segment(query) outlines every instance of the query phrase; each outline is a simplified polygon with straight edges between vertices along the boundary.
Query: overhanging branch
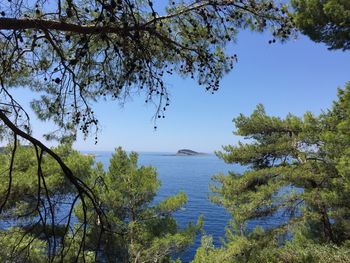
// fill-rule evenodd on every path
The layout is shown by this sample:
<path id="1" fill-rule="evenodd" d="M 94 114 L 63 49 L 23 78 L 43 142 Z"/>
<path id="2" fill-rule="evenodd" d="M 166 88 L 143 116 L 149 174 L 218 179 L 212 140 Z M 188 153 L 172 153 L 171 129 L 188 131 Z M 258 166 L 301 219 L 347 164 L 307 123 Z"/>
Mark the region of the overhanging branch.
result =
<path id="1" fill-rule="evenodd" d="M 97 214 L 101 217 L 103 216 L 103 211 L 99 207 L 96 200 L 95 201 L 94 195 L 91 190 L 83 181 L 76 177 L 70 169 L 58 155 L 45 145 L 41 142 L 27 133 L 23 131 L 14 124 L 6 115 L 1 109 L 0 112 L 0 118 L 9 129 L 17 135 L 27 140 L 51 156 L 60 166 L 65 175 L 68 179 L 76 188 L 79 194 L 80 198 L 84 198 L 85 194 L 91 201 Z"/>
<path id="2" fill-rule="evenodd" d="M 0 18 L 0 30 L 19 30 L 30 29 L 45 30 L 43 29 L 50 30 L 55 30 L 63 32 L 70 32 L 82 34 L 91 34 L 112 33 L 121 33 L 124 29 L 120 27 L 114 26 L 83 25 L 81 25 L 59 21 L 40 19 L 28 19 L 6 18 Z M 128 28 L 128 30 L 132 29 L 136 28 Z"/>

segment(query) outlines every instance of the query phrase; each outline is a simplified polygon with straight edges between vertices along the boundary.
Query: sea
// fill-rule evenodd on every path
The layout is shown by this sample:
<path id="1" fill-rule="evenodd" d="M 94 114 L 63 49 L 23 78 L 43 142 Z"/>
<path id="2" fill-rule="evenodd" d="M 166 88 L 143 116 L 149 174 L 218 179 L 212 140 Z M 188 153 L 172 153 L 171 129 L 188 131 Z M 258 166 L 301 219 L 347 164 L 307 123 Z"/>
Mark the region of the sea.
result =
<path id="1" fill-rule="evenodd" d="M 203 233 L 197 236 L 194 244 L 186 250 L 177 256 L 184 262 L 189 262 L 194 258 L 196 250 L 200 245 L 201 241 L 201 235 L 204 234 L 213 236 L 214 245 L 219 246 L 223 237 L 225 236 L 225 228 L 227 227 L 230 216 L 224 209 L 210 202 L 208 196 L 210 192 L 208 184 L 213 183 L 211 177 L 216 174 L 222 173 L 226 174 L 229 171 L 241 172 L 245 169 L 237 165 L 227 164 L 216 156 L 212 154 L 193 156 L 178 156 L 173 153 L 152 153 L 140 152 L 138 162 L 139 166 L 154 166 L 157 170 L 158 178 L 161 182 L 161 186 L 154 201 L 156 202 L 182 191 L 186 193 L 188 198 L 188 202 L 184 208 L 173 214 L 178 224 L 179 228 L 184 228 L 189 222 L 196 223 L 201 214 L 204 218 Z M 108 167 L 112 152 L 85 152 L 95 154 L 95 159 L 103 164 L 106 169 Z"/>
<path id="2" fill-rule="evenodd" d="M 249 168 L 240 166 L 236 164 L 228 164 L 213 154 L 200 155 L 194 156 L 178 156 L 173 153 L 159 153 L 139 152 L 138 166 L 152 166 L 156 168 L 158 174 L 158 178 L 161 182 L 161 186 L 154 200 L 154 204 L 181 191 L 187 193 L 188 202 L 182 209 L 174 213 L 173 216 L 176 220 L 179 228 L 184 228 L 191 222 L 195 224 L 200 216 L 204 217 L 203 232 L 197 236 L 193 245 L 180 253 L 172 256 L 175 258 L 180 258 L 183 263 L 191 262 L 194 259 L 197 248 L 201 245 L 201 237 L 204 235 L 211 235 L 215 246 L 219 247 L 224 241 L 226 228 L 229 227 L 229 221 L 231 217 L 224 208 L 210 202 L 209 197 L 210 192 L 209 185 L 216 183 L 211 179 L 213 175 L 222 174 L 226 174 L 230 171 L 238 173 L 242 173 Z M 261 219 L 249 221 L 247 225 L 248 229 L 252 229 L 258 226 L 267 229 L 285 223 L 288 218 L 281 211 L 272 216 Z M 107 170 L 113 152 L 102 152 L 84 151 L 85 154 L 94 154 L 96 162 L 101 162 Z M 0 229 L 6 229 L 17 222 L 0 222 Z M 285 187 L 282 192 L 291 190 L 291 187 Z M 67 211 L 64 206 L 61 211 Z"/>
<path id="3" fill-rule="evenodd" d="M 231 217 L 224 208 L 210 202 L 208 197 L 210 193 L 209 185 L 216 183 L 210 178 L 217 174 L 226 174 L 230 171 L 238 173 L 242 173 L 248 168 L 233 164 L 228 164 L 213 154 L 190 156 L 178 156 L 173 153 L 158 153 L 140 152 L 138 162 L 139 166 L 154 166 L 157 170 L 158 178 L 161 182 L 161 186 L 154 201 L 156 202 L 182 191 L 187 194 L 188 201 L 185 207 L 173 214 L 178 224 L 179 228 L 184 228 L 189 222 L 196 223 L 201 214 L 204 218 L 203 233 L 198 235 L 193 245 L 181 253 L 175 256 L 181 259 L 183 263 L 191 262 L 195 255 L 197 248 L 201 245 L 201 235 L 211 235 L 215 246 L 220 246 L 224 240 L 225 236 L 225 230 L 229 225 L 229 221 Z M 248 222 L 247 228 L 252 229 L 258 225 L 265 229 L 279 225 L 287 220 L 281 211 L 274 216 Z M 113 152 L 86 152 L 84 153 L 94 154 L 96 161 L 102 162 L 106 170 Z"/>

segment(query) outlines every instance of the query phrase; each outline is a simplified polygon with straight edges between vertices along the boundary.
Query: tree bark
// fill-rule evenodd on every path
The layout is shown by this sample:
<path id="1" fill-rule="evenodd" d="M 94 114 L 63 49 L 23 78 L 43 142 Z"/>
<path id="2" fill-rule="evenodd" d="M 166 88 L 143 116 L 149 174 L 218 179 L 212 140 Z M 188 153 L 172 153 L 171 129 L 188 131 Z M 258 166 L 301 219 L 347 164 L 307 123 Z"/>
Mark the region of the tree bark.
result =
<path id="1" fill-rule="evenodd" d="M 26 29 L 47 30 L 55 30 L 63 32 L 69 32 L 81 34 L 90 34 L 113 33 L 122 33 L 126 29 L 116 26 L 110 26 L 88 25 L 83 25 L 68 23 L 62 21 L 58 21 L 41 19 L 28 19 L 4 18 L 0 18 L 0 30 L 22 30 Z M 136 29 L 135 27 L 128 27 L 127 30 L 131 30 Z"/>

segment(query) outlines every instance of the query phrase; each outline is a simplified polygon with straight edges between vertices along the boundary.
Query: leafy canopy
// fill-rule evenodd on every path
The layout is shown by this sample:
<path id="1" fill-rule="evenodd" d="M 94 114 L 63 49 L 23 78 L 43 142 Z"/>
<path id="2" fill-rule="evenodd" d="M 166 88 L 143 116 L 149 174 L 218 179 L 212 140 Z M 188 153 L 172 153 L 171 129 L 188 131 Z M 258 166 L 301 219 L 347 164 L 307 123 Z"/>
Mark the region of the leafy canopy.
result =
<path id="1" fill-rule="evenodd" d="M 350 2 L 347 0 L 291 0 L 292 4 L 295 10 L 293 17 L 296 24 L 304 34 L 308 35 L 313 41 L 325 43 L 330 49 L 339 49 L 346 50 L 350 49 Z"/>
<path id="2" fill-rule="evenodd" d="M 80 200 L 83 212 L 84 234 L 87 230 L 87 205 L 91 203 L 101 223 L 101 230 L 105 227 L 105 216 L 97 198 L 91 188 L 71 170 L 60 156 L 32 136 L 32 129 L 27 109 L 12 95 L 12 89 L 16 87 L 29 88 L 34 94 L 31 106 L 39 119 L 53 122 L 58 126 L 58 130 L 47 132 L 46 139 L 57 139 L 65 143 L 75 139 L 79 133 L 86 135 L 92 131 L 97 133 L 98 121 L 94 113 L 93 105 L 106 98 L 123 102 L 130 96 L 140 93 L 145 94 L 145 103 L 153 103 L 156 107 L 155 119 L 162 118 L 170 102 L 170 97 L 163 78 L 174 73 L 193 78 L 210 92 L 218 90 L 221 78 L 232 68 L 237 57 L 227 46 L 234 41 L 238 31 L 247 27 L 257 31 L 271 30 L 274 38 L 283 40 L 288 38 L 294 29 L 286 8 L 282 5 L 276 5 L 270 0 L 228 0 L 170 1 L 163 10 L 160 5 L 148 0 L 81 0 L 31 1 L 12 0 L 1 1 L 0 14 L 0 120 L 0 139 L 13 142 L 6 174 L 7 188 L 3 190 L 6 197 L 0 208 L 0 214 L 12 204 L 10 199 L 12 183 L 16 181 L 13 173 L 17 142 L 22 139 L 33 146 L 37 165 L 36 173 L 31 180 L 30 190 L 44 186 L 42 161 L 50 155 L 59 166 L 65 179 L 57 179 L 58 183 L 67 179 L 77 195 L 75 201 Z M 42 196 L 39 190 L 33 199 L 40 200 Z M 44 194 L 48 197 L 57 193 L 51 190 Z M 52 219 L 56 210 L 49 208 Z M 78 251 L 84 250 L 86 246 L 77 246 Z M 58 190 L 71 190 L 64 188 Z"/>
<path id="3" fill-rule="evenodd" d="M 59 164 L 48 154 L 41 155 L 35 148 L 18 144 L 14 155 L 11 146 L 4 148 L 0 155 L 0 170 L 4 171 L 0 176 L 1 183 L 0 188 L 1 211 L 0 218 L 0 242 L 2 249 L 0 255 L 0 261 L 7 262 L 33 262 L 39 260 L 43 262 L 50 260 L 59 250 L 58 243 L 64 244 L 77 231 L 69 232 L 74 216 L 69 210 L 75 205 L 78 197 L 75 188 L 65 176 Z M 71 148 L 71 143 L 52 148 L 70 168 L 79 179 L 86 180 L 95 170 L 93 166 L 95 160 L 90 156 L 84 156 Z M 8 176 L 8 168 L 12 162 L 11 176 Z M 41 157 L 40 165 L 36 162 L 38 153 Z M 79 251 L 76 256 L 79 257 Z"/>
<path id="4" fill-rule="evenodd" d="M 1 94 L 8 100 L 7 107 L 18 107 L 12 114 L 18 117 L 20 109 L 25 110 L 10 95 L 9 88 L 16 86 L 24 86 L 39 92 L 40 96 L 33 100 L 32 106 L 40 120 L 52 120 L 61 127 L 61 132 L 48 133 L 46 137 L 52 139 L 64 136 L 75 136 L 79 130 L 86 135 L 91 127 L 97 127 L 98 123 L 92 107 L 93 103 L 103 98 L 124 101 L 128 97 L 141 92 L 145 94 L 145 101 L 156 104 L 155 118 L 162 118 L 170 102 L 170 97 L 163 78 L 174 73 L 194 78 L 209 91 L 214 92 L 219 89 L 219 83 L 224 74 L 232 68 L 236 59 L 236 54 L 225 47 L 234 40 L 239 29 L 248 28 L 258 31 L 271 29 L 275 38 L 284 39 L 288 38 L 293 29 L 286 7 L 277 5 L 270 0 L 230 0 L 170 1 L 165 8 L 161 8 L 163 1 L 155 2 L 147 0 L 85 0 L 21 1 L 3 1 L 0 22 L 0 46 L 2 51 L 0 77 L 2 88 Z"/>
<path id="5" fill-rule="evenodd" d="M 136 153 L 127 154 L 121 148 L 117 148 L 110 161 L 109 170 L 105 172 L 101 163 L 95 163 L 92 156 L 85 156 L 72 149 L 70 144 L 59 146 L 55 150 L 80 179 L 84 180 L 94 193 L 107 218 L 108 225 L 102 228 L 100 215 L 96 213 L 91 202 L 87 202 L 86 206 L 82 206 L 82 202 L 77 202 L 74 188 L 63 178 L 61 169 L 50 156 L 43 156 L 41 177 L 36 176 L 37 165 L 33 147 L 18 146 L 16 157 L 13 169 L 13 181 L 8 201 L 0 218 L 1 229 L 0 234 L 0 261 L 9 262 L 67 262 L 83 261 L 92 262 L 107 260 L 107 262 L 172 262 L 172 255 L 181 251 L 193 243 L 195 237 L 201 227 L 200 220 L 197 225 L 190 225 L 183 229 L 179 229 L 172 215 L 187 203 L 187 196 L 182 192 L 174 196 L 169 197 L 157 203 L 153 200 L 160 186 L 155 167 L 138 167 L 137 162 L 138 157 Z M 11 157 L 11 152 L 6 149 L 0 155 L 2 168 L 6 167 Z M 7 194 L 7 178 L 2 173 L 3 181 L 0 190 L 1 201 Z"/>
<path id="6" fill-rule="evenodd" d="M 154 167 L 137 166 L 138 155 L 134 152 L 128 154 L 120 148 L 117 148 L 110 161 L 108 171 L 103 176 L 104 180 L 96 183 L 95 190 L 103 208 L 107 215 L 107 220 L 112 226 L 113 232 L 109 232 L 101 233 L 98 218 L 95 216 L 88 222 L 91 227 L 89 230 L 88 239 L 90 243 L 100 247 L 104 253 L 102 257 L 109 262 L 150 262 L 172 262 L 171 256 L 183 250 L 193 243 L 196 233 L 201 229 L 201 218 L 196 226 L 190 224 L 184 229 L 180 230 L 177 225 L 175 220 L 171 215 L 187 204 L 187 197 L 185 193 L 181 192 L 176 195 L 167 198 L 157 203 L 153 200 L 160 186 L 160 182 L 157 178 L 157 174 Z M 91 182 L 97 181 L 95 177 L 91 177 Z M 81 210 L 76 213 L 81 216 Z"/>
<path id="7" fill-rule="evenodd" d="M 316 117 L 308 111 L 302 118 L 290 114 L 284 118 L 272 117 L 267 115 L 262 105 L 258 105 L 255 111 L 249 116 L 241 115 L 233 120 L 237 129 L 235 134 L 245 138 L 246 142 L 225 146 L 217 155 L 228 163 L 237 163 L 246 167 L 246 171 L 242 174 L 231 172 L 227 175 L 217 175 L 213 177 L 216 184 L 212 185 L 212 201 L 226 208 L 232 215 L 230 226 L 227 230 L 226 242 L 222 248 L 214 248 L 209 237 L 204 238 L 196 256 L 195 262 L 210 262 L 217 257 L 223 262 L 348 262 L 350 258 L 350 183 L 349 162 L 350 138 L 349 134 L 350 114 L 350 82 L 343 90 L 339 90 L 338 98 L 331 109 Z M 268 225 L 259 226 L 254 229 L 250 227 L 252 223 L 273 222 Z"/>

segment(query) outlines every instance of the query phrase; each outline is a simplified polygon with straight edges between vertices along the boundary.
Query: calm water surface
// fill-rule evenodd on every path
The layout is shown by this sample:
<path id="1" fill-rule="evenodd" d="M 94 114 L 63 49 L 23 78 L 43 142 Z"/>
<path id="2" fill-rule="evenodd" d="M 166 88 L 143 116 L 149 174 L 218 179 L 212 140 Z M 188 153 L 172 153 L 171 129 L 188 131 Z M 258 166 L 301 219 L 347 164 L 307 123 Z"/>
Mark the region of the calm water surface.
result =
<path id="1" fill-rule="evenodd" d="M 209 188 L 208 186 L 211 181 L 212 175 L 219 173 L 227 173 L 229 170 L 241 172 L 242 168 L 238 166 L 230 165 L 226 164 L 214 155 L 196 156 L 176 156 L 165 153 L 139 153 L 139 165 L 151 165 L 156 167 L 161 184 L 161 187 L 158 193 L 155 202 L 183 190 L 188 195 L 188 202 L 184 210 L 178 211 L 174 216 L 180 227 L 184 227 L 190 222 L 196 223 L 200 215 L 204 216 L 204 232 L 213 236 L 215 245 L 220 245 L 220 238 L 225 235 L 225 228 L 230 217 L 224 209 L 213 204 L 208 199 Z M 194 257 L 196 248 L 200 245 L 200 236 L 198 236 L 194 245 L 179 256 L 183 262 L 190 262 Z M 110 152 L 98 152 L 96 155 L 96 160 L 102 162 L 107 168 L 112 153 Z"/>
<path id="2" fill-rule="evenodd" d="M 177 156 L 165 153 L 139 153 L 139 166 L 144 165 L 150 165 L 155 167 L 158 173 L 158 177 L 161 182 L 161 187 L 155 199 L 156 202 L 182 191 L 186 192 L 188 199 L 188 203 L 184 209 L 175 213 L 174 216 L 180 228 L 185 227 L 189 222 L 196 223 L 200 215 L 204 215 L 204 234 L 212 235 L 214 240 L 214 245 L 220 246 L 222 238 L 225 236 L 225 229 L 231 216 L 222 208 L 213 204 L 208 200 L 209 188 L 209 184 L 212 183 L 211 177 L 216 174 L 231 171 L 242 173 L 244 168 L 237 165 L 228 165 L 214 155 L 192 156 Z M 251 229 L 258 225 L 266 229 L 284 223 L 288 218 L 283 211 L 278 211 L 272 216 L 263 218 L 263 219 L 249 221 L 247 225 L 248 229 Z M 193 246 L 192 246 L 178 256 L 182 259 L 182 262 L 190 262 L 194 257 L 196 250 L 200 245 L 201 236 L 198 236 Z M 112 152 L 84 152 L 96 154 L 96 160 L 103 163 L 106 169 L 108 167 Z M 16 223 L 12 222 L 0 222 L 0 229 L 6 229 Z M 292 187 L 284 187 L 282 191 L 289 191 Z M 63 206 L 62 210 L 66 211 L 68 209 Z"/>
<path id="3" fill-rule="evenodd" d="M 225 236 L 225 229 L 231 216 L 222 208 L 213 204 L 208 200 L 209 188 L 209 184 L 212 183 L 211 178 L 214 174 L 223 173 L 227 174 L 228 171 L 232 171 L 242 173 L 244 168 L 237 165 L 230 165 L 225 163 L 214 155 L 192 156 L 177 156 L 166 153 L 139 153 L 139 166 L 144 165 L 151 165 L 156 167 L 161 184 L 160 189 L 155 199 L 156 202 L 172 195 L 176 194 L 180 191 L 184 191 L 188 197 L 188 203 L 184 209 L 175 213 L 174 217 L 180 227 L 184 227 L 190 222 L 196 223 L 200 215 L 204 215 L 204 234 L 212 235 L 214 240 L 214 245 L 219 246 L 223 237 Z M 289 218 L 282 210 L 269 217 L 249 221 L 247 225 L 248 229 L 252 229 L 258 225 L 266 229 L 273 227 L 285 222 Z M 190 262 L 194 257 L 196 250 L 200 245 L 201 236 L 198 236 L 193 246 L 189 248 L 178 256 L 182 259 L 182 262 Z M 96 156 L 96 161 L 102 162 L 107 169 L 109 161 L 112 154 L 111 152 L 93 152 Z M 291 187 L 286 187 L 282 191 L 289 191 Z"/>

